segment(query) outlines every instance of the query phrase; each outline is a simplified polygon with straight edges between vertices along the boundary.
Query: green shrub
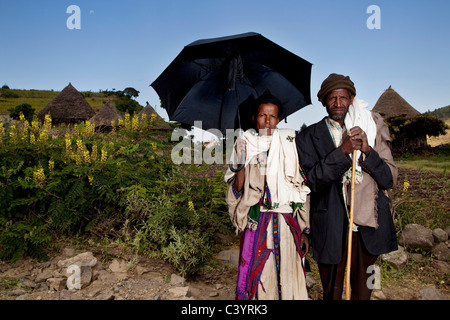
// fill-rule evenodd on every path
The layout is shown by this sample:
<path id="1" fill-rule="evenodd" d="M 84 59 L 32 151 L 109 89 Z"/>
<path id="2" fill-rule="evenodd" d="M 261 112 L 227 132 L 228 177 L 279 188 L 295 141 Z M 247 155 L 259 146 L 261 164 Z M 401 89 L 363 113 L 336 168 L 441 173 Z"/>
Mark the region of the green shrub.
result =
<path id="1" fill-rule="evenodd" d="M 35 110 L 31 105 L 27 103 L 23 103 L 23 104 L 18 105 L 14 108 L 9 109 L 8 111 L 10 112 L 10 116 L 12 119 L 19 120 L 20 118 L 20 114 L 24 114 L 23 115 L 27 121 L 28 120 L 30 124 L 35 114 Z"/>
<path id="2" fill-rule="evenodd" d="M 41 125 L 33 121 L 29 126 L 26 120 L 20 120 L 10 127 L 0 125 L 0 259 L 15 260 L 28 255 L 42 257 L 47 246 L 59 237 L 75 237 L 79 236 L 123 241 L 137 252 L 166 259 L 184 274 L 196 273 L 210 257 L 214 244 L 214 233 L 219 230 L 225 232 L 231 228 L 224 200 L 225 192 L 222 171 L 213 179 L 196 174 L 190 166 L 177 166 L 172 163 L 170 156 L 171 143 L 153 138 L 150 123 L 137 123 L 128 117 L 128 122 L 109 133 L 94 133 L 93 125 L 88 122 L 72 127 L 51 127 L 51 118 Z"/>
<path id="3" fill-rule="evenodd" d="M 15 262 L 19 259 L 25 256 L 30 256 L 34 258 L 43 259 L 47 257 L 42 246 L 47 245 L 52 241 L 46 225 L 36 226 L 32 222 L 7 220 L 1 217 L 0 222 L 0 259 Z"/>
<path id="4" fill-rule="evenodd" d="M 173 227 L 169 230 L 170 244 L 162 249 L 162 257 L 175 266 L 182 276 L 188 274 L 197 272 L 202 265 L 207 261 L 211 254 L 210 247 L 208 246 L 206 238 L 199 229 L 183 231 L 181 232 Z"/>

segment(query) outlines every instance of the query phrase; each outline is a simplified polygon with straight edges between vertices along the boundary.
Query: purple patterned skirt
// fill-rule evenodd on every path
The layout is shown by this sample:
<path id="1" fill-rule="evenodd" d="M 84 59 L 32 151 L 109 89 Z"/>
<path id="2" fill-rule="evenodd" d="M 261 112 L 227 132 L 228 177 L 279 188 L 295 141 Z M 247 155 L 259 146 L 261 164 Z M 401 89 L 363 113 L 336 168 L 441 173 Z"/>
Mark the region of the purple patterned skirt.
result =
<path id="1" fill-rule="evenodd" d="M 260 278 L 266 262 L 271 253 L 275 255 L 276 267 L 279 277 L 279 238 L 278 219 L 284 218 L 293 236 L 297 252 L 303 257 L 301 246 L 301 231 L 298 222 L 291 213 L 262 212 L 259 216 L 258 226 L 256 230 L 246 229 L 241 233 L 240 244 L 240 252 L 236 291 L 236 300 L 247 300 L 258 299 L 258 286 L 260 283 Z M 267 231 L 273 232 L 273 249 L 267 248 Z M 268 230 L 268 225 L 272 219 L 273 225 L 272 230 Z M 281 292 L 278 280 L 278 287 L 279 297 L 281 300 Z"/>

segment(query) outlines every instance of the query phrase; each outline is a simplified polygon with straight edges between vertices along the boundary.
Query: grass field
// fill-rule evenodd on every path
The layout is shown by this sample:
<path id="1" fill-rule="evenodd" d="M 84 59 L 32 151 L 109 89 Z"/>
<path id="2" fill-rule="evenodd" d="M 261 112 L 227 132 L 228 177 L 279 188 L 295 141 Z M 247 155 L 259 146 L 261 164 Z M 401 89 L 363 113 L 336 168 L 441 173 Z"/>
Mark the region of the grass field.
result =
<path id="1" fill-rule="evenodd" d="M 447 173 L 450 168 L 450 155 L 436 155 L 432 156 L 415 156 L 410 158 L 402 159 L 404 158 L 396 159 L 396 164 L 400 167 L 405 169 L 426 170 L 438 173 Z"/>
<path id="2" fill-rule="evenodd" d="M 26 90 L 12 89 L 8 90 L 8 94 L 2 94 L 0 97 L 0 114 L 10 114 L 8 110 L 24 103 L 28 103 L 34 108 L 36 113 L 46 106 L 59 92 L 47 90 Z M 87 101 L 97 113 L 103 105 L 109 100 L 114 101 L 119 98 L 115 95 L 108 96 L 104 93 L 90 92 L 81 92 Z"/>
<path id="3" fill-rule="evenodd" d="M 417 160 L 410 160 L 406 161 L 402 160 L 397 161 L 397 165 L 402 168 L 408 169 L 425 170 L 429 170 L 435 172 L 447 173 L 450 166 L 450 159 L 449 157 L 448 161 L 436 162 L 425 159 Z"/>
<path id="4" fill-rule="evenodd" d="M 430 149 L 415 155 L 410 154 L 406 154 L 401 157 L 395 159 L 398 166 L 405 169 L 422 170 L 428 170 L 437 173 L 443 173 L 445 176 L 450 168 L 450 129 L 448 129 L 445 135 L 443 135 L 436 137 L 427 137 L 427 142 L 431 148 Z M 443 121 L 450 127 L 450 118 Z"/>

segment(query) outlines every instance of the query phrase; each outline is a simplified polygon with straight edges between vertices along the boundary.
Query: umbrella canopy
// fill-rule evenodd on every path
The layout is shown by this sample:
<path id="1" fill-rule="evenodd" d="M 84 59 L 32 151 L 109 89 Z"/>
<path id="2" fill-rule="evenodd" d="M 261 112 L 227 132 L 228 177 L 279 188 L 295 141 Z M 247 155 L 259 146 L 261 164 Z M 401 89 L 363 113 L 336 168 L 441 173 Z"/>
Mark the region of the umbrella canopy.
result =
<path id="1" fill-rule="evenodd" d="M 238 35 L 196 41 L 186 46 L 165 70 L 151 85 L 158 94 L 171 120 L 191 125 L 196 121 L 202 121 L 201 126 L 204 130 L 213 128 L 218 129 L 223 133 L 228 129 L 241 128 L 245 130 L 252 127 L 250 106 L 255 99 L 268 89 L 283 103 L 283 112 L 279 115 L 281 120 L 305 106 L 311 103 L 310 90 L 311 63 L 303 59 L 257 33 L 247 33 Z"/>

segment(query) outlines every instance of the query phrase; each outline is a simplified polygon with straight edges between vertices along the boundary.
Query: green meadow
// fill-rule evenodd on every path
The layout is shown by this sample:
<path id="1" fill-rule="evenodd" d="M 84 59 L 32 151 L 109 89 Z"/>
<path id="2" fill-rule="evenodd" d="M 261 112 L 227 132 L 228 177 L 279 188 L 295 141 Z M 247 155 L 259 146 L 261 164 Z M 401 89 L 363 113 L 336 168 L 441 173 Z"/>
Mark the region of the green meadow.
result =
<path id="1" fill-rule="evenodd" d="M 36 113 L 46 106 L 60 91 L 44 90 L 39 90 L 1 89 L 0 102 L 0 114 L 6 115 L 10 113 L 8 110 L 24 103 L 30 104 L 34 108 Z M 85 92 L 80 92 L 91 106 L 96 112 L 109 100 L 113 101 L 118 100 L 118 97 L 110 92 L 92 92 L 89 91 Z"/>

